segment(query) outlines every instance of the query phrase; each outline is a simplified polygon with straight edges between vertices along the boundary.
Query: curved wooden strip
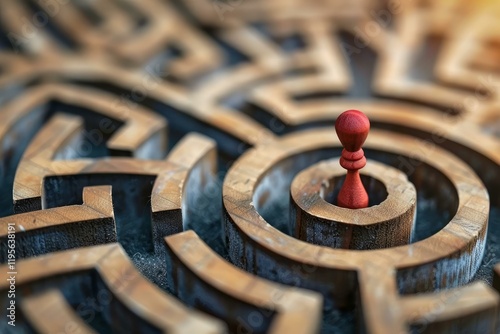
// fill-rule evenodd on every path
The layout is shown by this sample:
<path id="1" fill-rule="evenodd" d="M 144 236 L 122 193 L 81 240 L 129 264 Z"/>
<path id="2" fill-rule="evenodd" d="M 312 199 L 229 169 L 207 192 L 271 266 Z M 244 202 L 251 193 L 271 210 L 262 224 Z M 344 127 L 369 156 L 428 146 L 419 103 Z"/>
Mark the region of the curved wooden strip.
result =
<path id="1" fill-rule="evenodd" d="M 483 282 L 476 282 L 461 288 L 448 290 L 436 293 L 419 295 L 405 297 L 401 299 L 400 306 L 405 317 L 413 329 L 421 333 L 497 333 L 498 327 L 498 314 L 500 310 L 500 296 Z"/>
<path id="2" fill-rule="evenodd" d="M 56 101 L 73 107 L 91 111 L 103 117 L 87 135 L 91 137 L 93 142 L 104 143 L 105 137 L 111 135 L 106 144 L 112 153 L 128 154 L 141 158 L 160 158 L 166 151 L 166 123 L 164 119 L 137 105 L 130 105 L 109 94 L 92 89 L 68 85 L 47 84 L 28 90 L 26 95 L 9 102 L 2 110 L 1 115 L 3 121 L 0 125 L 0 139 L 6 141 L 8 135 L 16 135 L 11 133 L 17 124 L 27 123 L 20 131 L 33 131 L 32 126 L 40 126 L 39 122 L 30 121 L 30 119 L 42 119 L 47 112 L 46 106 L 51 102 Z M 123 123 L 121 127 L 117 128 L 113 121 Z M 88 117 L 92 117 L 91 113 L 87 113 Z"/>
<path id="3" fill-rule="evenodd" d="M 309 93 L 334 92 L 344 92 L 350 87 L 351 79 L 345 67 L 346 63 L 341 50 L 336 42 L 337 38 L 331 35 L 331 22 L 319 20 L 314 22 L 304 22 L 295 26 L 293 31 L 286 31 L 291 35 L 295 33 L 303 35 L 306 45 L 305 49 L 292 52 L 288 55 L 282 51 L 275 42 L 264 36 L 255 28 L 244 26 L 238 26 L 220 33 L 221 38 L 249 58 L 252 62 L 246 62 L 226 69 L 219 74 L 206 80 L 194 90 L 193 96 L 196 101 L 205 105 L 216 105 L 236 94 L 249 94 L 242 90 L 260 90 L 261 86 L 267 86 L 265 82 L 279 78 L 274 87 L 276 92 L 267 92 L 272 96 L 276 93 L 287 91 L 305 95 Z M 304 71 L 313 72 L 298 76 L 287 77 L 287 71 Z M 287 108 L 278 104 L 281 111 Z"/>
<path id="4" fill-rule="evenodd" d="M 370 207 L 352 210 L 336 206 L 336 198 L 331 197 L 339 191 L 338 183 L 345 175 L 345 171 L 340 165 L 338 159 L 330 159 L 313 165 L 302 171 L 295 177 L 290 186 L 291 200 L 291 227 L 294 227 L 294 236 L 309 243 L 336 248 L 353 249 L 361 250 L 392 247 L 409 244 L 413 233 L 417 196 L 415 188 L 404 173 L 395 168 L 367 159 L 367 164 L 361 172 L 364 184 L 370 197 Z M 330 202 L 326 199 L 328 195 Z"/>
<path id="5" fill-rule="evenodd" d="M 285 287 L 259 278 L 249 274 L 227 263 L 214 252 L 192 231 L 188 231 L 171 236 L 165 238 L 167 249 L 169 267 L 172 272 L 168 275 L 170 288 L 183 300 L 190 305 L 199 308 L 215 315 L 225 320 L 232 331 L 242 331 L 276 333 L 314 333 L 318 331 L 322 309 L 321 297 L 315 293 L 304 290 Z"/>
<path id="6" fill-rule="evenodd" d="M 61 333 L 72 332 L 84 334 L 94 334 L 98 333 L 90 327 L 73 311 L 71 307 L 66 301 L 63 295 L 58 290 L 54 289 L 43 292 L 39 294 L 27 297 L 22 300 L 20 304 L 21 309 L 30 327 L 40 333 Z"/>
<path id="7" fill-rule="evenodd" d="M 161 161 L 149 160 L 138 160 L 123 158 L 104 159 L 52 160 L 78 134 L 81 127 L 81 120 L 75 117 L 57 114 L 49 121 L 37 135 L 26 151 L 19 165 L 14 182 L 14 192 L 15 208 L 20 211 L 31 211 L 35 209 L 39 209 L 43 179 L 48 176 L 57 176 L 85 174 L 129 174 L 150 175 L 156 177 L 151 194 L 152 230 L 155 249 L 163 250 L 162 240 L 164 236 L 182 231 L 184 226 L 189 218 L 189 210 L 196 200 L 200 193 L 186 190 L 199 190 L 206 185 L 213 176 L 216 168 L 216 150 L 214 141 L 200 135 L 191 134 L 183 138 L 168 156 L 166 160 Z"/>
<path id="8" fill-rule="evenodd" d="M 274 138 L 273 133 L 248 116 L 217 106 L 202 104 L 200 100 L 196 99 L 192 93 L 183 87 L 165 82 L 156 82 L 156 76 L 137 71 L 125 70 L 112 64 L 88 61 L 83 64 L 79 58 L 69 58 L 54 60 L 48 59 L 41 61 L 28 63 L 9 75 L 0 77 L 0 88 L 14 84 L 19 85 L 25 85 L 30 82 L 48 75 L 56 76 L 67 81 L 76 81 L 80 83 L 90 82 L 94 84 L 98 82 L 108 84 L 115 88 L 127 91 L 127 93 L 119 99 L 115 100 L 116 108 L 125 112 L 138 106 L 133 97 L 129 100 L 131 94 L 141 94 L 145 93 L 145 97 L 140 96 L 140 101 L 146 98 L 157 101 L 166 106 L 166 118 L 170 113 L 179 112 L 183 116 L 188 116 L 194 119 L 201 133 L 211 133 L 214 128 L 222 131 L 224 135 L 217 143 L 224 149 L 234 154 L 235 148 L 241 142 L 254 145 L 260 142 L 263 138 Z M 7 128 L 11 127 L 13 122 L 9 120 L 9 116 L 5 116 L 8 121 L 4 124 Z M 229 142 L 237 140 L 236 144 Z"/>
<path id="9" fill-rule="evenodd" d="M 126 307 L 127 314 L 123 314 L 123 321 L 130 317 L 143 320 L 154 327 L 164 332 L 183 333 L 189 334 L 196 333 L 218 333 L 225 332 L 223 325 L 218 321 L 202 314 L 188 309 L 175 299 L 144 278 L 136 269 L 120 245 L 116 244 L 90 247 L 60 252 L 16 262 L 16 288 L 21 289 L 25 286 L 56 276 L 67 275 L 78 272 L 89 273 L 95 269 L 115 298 Z M 5 292 L 9 287 L 7 266 L 3 264 L 1 268 L 0 298 L 7 298 Z M 116 328 L 124 330 L 118 319 L 111 324 Z"/>
<path id="10" fill-rule="evenodd" d="M 357 101 L 343 97 L 335 100 L 316 100 L 303 102 L 299 104 L 294 102 L 285 90 L 280 92 L 279 87 L 286 86 L 287 79 L 280 83 L 269 83 L 253 90 L 249 98 L 249 102 L 263 109 L 272 116 L 278 117 L 284 123 L 289 126 L 298 126 L 310 123 L 321 122 L 332 122 L 344 111 L 349 109 L 354 104 L 371 118 L 374 127 L 380 127 L 381 122 L 390 125 L 392 130 L 415 129 L 429 134 L 440 140 L 434 140 L 438 145 L 443 143 L 439 137 L 443 137 L 466 146 L 500 162 L 500 157 L 498 153 L 499 142 L 493 138 L 483 135 L 477 125 L 477 119 L 473 122 L 462 122 L 458 119 L 437 113 L 434 109 L 423 106 L 415 106 L 408 102 L 390 101 Z M 467 131 L 471 135 L 463 136 L 463 131 Z M 485 144 L 478 145 L 478 141 Z M 283 107 L 277 109 L 278 105 Z"/>
<path id="11" fill-rule="evenodd" d="M 8 249 L 9 233 L 15 233 L 15 259 L 30 257 L 61 250 L 115 242 L 117 241 L 111 193 L 111 187 L 107 186 L 85 187 L 83 193 L 83 204 L 56 208 L 0 218 L 0 244 L 3 249 Z M 0 264 L 12 260 L 7 252 L 1 252 L 0 257 Z"/>
<path id="12" fill-rule="evenodd" d="M 213 182 L 217 167 L 217 149 L 214 141 L 204 136 L 195 133 L 191 133 L 182 138 L 169 153 L 166 160 L 181 169 L 177 174 L 163 173 L 158 175 L 153 188 L 151 205 L 152 209 L 153 236 L 155 241 L 155 246 L 163 251 L 163 237 L 169 235 L 180 232 L 187 227 L 191 220 L 191 212 L 196 205 L 206 186 Z M 179 221 L 182 226 L 172 229 L 170 224 L 164 224 L 170 221 Z"/>
<path id="13" fill-rule="evenodd" d="M 437 113 L 428 107 L 416 106 L 409 103 L 386 101 L 358 101 L 350 99 L 322 100 L 316 100 L 295 104 L 289 97 L 282 93 L 278 93 L 271 83 L 254 92 L 249 101 L 269 115 L 283 122 L 282 129 L 286 126 L 299 128 L 306 125 L 322 123 L 331 124 L 344 111 L 352 108 L 353 104 L 369 116 L 373 127 L 405 134 L 411 134 L 427 141 L 434 147 L 442 147 L 453 152 L 472 167 L 484 182 L 493 200 L 498 201 L 499 192 L 494 185 L 500 180 L 496 171 L 500 162 L 500 141 L 481 130 L 480 125 L 489 120 L 494 120 L 493 113 L 496 109 L 494 104 L 484 111 L 483 116 L 470 123 L 469 118 L 459 119 Z M 462 135 L 467 132 L 467 136 Z M 270 92 L 269 96 L 266 92 Z"/>
<path id="14" fill-rule="evenodd" d="M 429 238 L 412 244 L 388 249 L 365 251 L 350 251 L 321 247 L 305 243 L 279 232 L 264 220 L 253 203 L 258 203 L 261 196 L 272 186 L 273 193 L 286 186 L 263 181 L 265 175 L 275 175 L 273 181 L 286 180 L 286 176 L 280 175 L 278 166 L 284 165 L 291 174 L 292 160 L 300 161 L 303 166 L 310 159 L 309 163 L 317 161 L 319 153 L 341 146 L 330 130 L 315 130 L 286 136 L 280 141 L 251 150 L 235 163 L 226 177 L 223 190 L 226 235 L 231 259 L 234 263 L 267 278 L 287 283 L 275 272 L 264 271 L 257 263 L 266 263 L 281 270 L 290 270 L 304 266 L 311 266 L 315 269 L 306 275 L 298 269 L 293 270 L 301 286 L 321 291 L 339 301 L 343 301 L 354 279 L 353 274 L 367 258 L 372 256 L 390 259 L 398 273 L 398 287 L 406 293 L 460 285 L 468 282 L 479 266 L 484 249 L 489 206 L 488 196 L 481 182 L 468 166 L 452 155 L 436 147 L 430 150 L 417 140 L 406 136 L 372 130 L 364 149 L 384 152 L 404 158 L 408 152 L 420 152 L 418 159 L 424 164 L 436 169 L 450 181 L 458 197 L 456 214 L 442 230 Z M 417 173 L 415 169 L 406 173 Z"/>
<path id="15" fill-rule="evenodd" d="M 476 217 L 473 221 L 476 227 L 469 226 L 472 239 L 478 238 L 482 240 L 487 215 L 488 197 L 477 176 L 462 162 L 452 155 L 438 148 L 428 151 L 420 142 L 409 137 L 373 130 L 366 144 L 366 148 L 400 155 L 404 156 L 408 152 L 426 152 L 418 156 L 423 162 L 436 168 L 454 183 L 460 202 L 457 214 L 444 230 L 434 236 L 443 239 L 445 235 L 457 241 L 457 245 L 468 243 L 453 236 L 455 227 L 461 225 L 461 219 L 471 220 L 473 217 L 465 219 L 475 211 Z M 244 206 L 248 205 L 253 201 L 252 195 L 257 189 L 262 173 L 286 158 L 296 156 L 302 153 L 323 149 L 336 147 L 340 145 L 329 130 L 319 130 L 314 132 L 310 131 L 284 137 L 279 143 L 267 145 L 250 151 L 239 160 L 229 172 L 224 185 L 224 201 L 229 214 L 233 219 L 232 209 L 237 202 L 241 208 L 233 213 L 237 223 L 242 222 L 241 228 L 247 228 L 244 222 L 246 217 L 254 216 L 255 209 L 253 207 L 241 217 L 237 212 L 244 212 Z M 402 255 L 394 257 L 403 261 L 398 263 L 397 267 L 401 268 L 416 264 L 420 261 L 425 262 L 438 259 L 437 254 L 428 253 L 419 258 L 415 253 L 420 250 L 424 253 L 425 245 L 431 242 L 432 238 L 413 244 L 413 255 L 405 255 L 409 249 L 409 245 L 388 250 L 377 250 L 372 253 L 383 253 L 395 255 L 398 251 Z M 280 235 L 281 242 L 270 244 L 275 250 L 280 249 L 285 239 L 291 248 L 296 243 L 284 235 Z M 248 228 L 260 226 L 265 230 L 270 230 L 270 225 L 262 226 L 262 218 L 252 220 L 252 224 Z M 245 233 L 254 240 L 264 245 L 270 242 L 257 237 L 258 233 Z M 345 251 L 323 249 L 323 255 L 341 254 Z M 365 252 L 354 252 L 347 252 L 354 257 L 349 268 L 354 266 L 353 260 Z M 246 183 L 237 182 L 239 178 L 249 179 Z M 402 145 L 396 147 L 392 144 L 396 141 Z M 289 250 L 283 253 L 293 257 Z M 448 250 L 443 249 L 443 255 L 447 254 Z M 324 262 L 316 258 L 318 264 Z M 452 170 L 447 166 L 453 166 Z M 456 251 L 461 247 L 455 247 Z"/>

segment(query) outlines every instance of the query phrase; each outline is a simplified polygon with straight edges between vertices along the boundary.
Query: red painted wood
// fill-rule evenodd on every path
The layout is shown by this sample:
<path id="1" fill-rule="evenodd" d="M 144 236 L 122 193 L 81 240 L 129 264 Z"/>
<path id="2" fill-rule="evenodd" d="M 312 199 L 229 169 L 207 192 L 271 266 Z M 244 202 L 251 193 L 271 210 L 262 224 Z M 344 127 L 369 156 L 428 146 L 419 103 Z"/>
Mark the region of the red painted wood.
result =
<path id="1" fill-rule="evenodd" d="M 346 178 L 337 198 L 337 205 L 341 207 L 353 209 L 364 208 L 368 206 L 369 198 L 360 178 L 359 170 L 366 165 L 366 159 L 362 147 L 368 135 L 370 127 L 370 123 L 368 117 L 360 111 L 356 110 L 347 110 L 338 117 L 335 124 L 335 128 L 338 136 L 344 148 L 340 159 L 340 163 L 342 167 L 348 170 Z"/>

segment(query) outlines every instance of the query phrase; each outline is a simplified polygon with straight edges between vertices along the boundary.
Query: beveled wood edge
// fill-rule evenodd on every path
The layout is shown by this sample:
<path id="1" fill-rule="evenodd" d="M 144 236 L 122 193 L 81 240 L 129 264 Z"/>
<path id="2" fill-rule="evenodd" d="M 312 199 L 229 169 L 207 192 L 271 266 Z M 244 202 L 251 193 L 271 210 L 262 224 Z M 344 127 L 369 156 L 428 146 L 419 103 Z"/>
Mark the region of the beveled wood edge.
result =
<path id="1" fill-rule="evenodd" d="M 408 296 L 401 297 L 400 306 L 405 317 L 410 324 L 423 326 L 432 323 L 444 323 L 448 322 L 451 325 L 459 319 L 474 317 L 476 313 L 489 311 L 497 314 L 497 318 L 493 319 L 492 323 L 496 323 L 492 327 L 498 326 L 498 314 L 500 310 L 500 295 L 484 282 L 478 281 L 462 287 L 431 293 Z"/>
<path id="2" fill-rule="evenodd" d="M 83 188 L 83 204 L 60 207 L 48 209 L 41 211 L 28 212 L 0 218 L 0 238 L 5 237 L 8 233 L 8 225 L 13 224 L 15 229 L 15 233 L 20 233 L 66 224 L 79 223 L 85 221 L 108 218 L 114 219 L 114 213 L 110 186 L 94 186 Z"/>
<path id="3" fill-rule="evenodd" d="M 356 259 L 362 260 L 368 253 L 364 251 L 346 251 L 310 245 L 278 232 L 264 221 L 251 205 L 253 191 L 259 180 L 259 171 L 265 171 L 286 156 L 292 156 L 306 151 L 341 145 L 330 130 L 318 130 L 316 131 L 306 131 L 284 137 L 281 141 L 258 147 L 249 151 L 233 165 L 226 177 L 223 189 L 224 204 L 231 218 L 246 235 L 266 249 L 299 262 L 305 262 L 322 267 L 352 269 L 356 268 Z M 464 173 L 475 186 L 471 189 L 459 188 L 459 207 L 457 214 L 445 228 L 431 237 L 411 245 L 382 250 L 369 251 L 369 254 L 382 254 L 393 258 L 397 268 L 404 268 L 434 262 L 462 251 L 468 252 L 469 242 L 475 243 L 476 239 L 484 239 L 488 213 L 488 196 L 481 182 L 469 167 L 446 151 L 436 147 L 432 154 L 424 156 L 424 161 L 436 167 L 453 182 L 464 182 L 464 177 L 460 175 Z M 372 130 L 364 147 L 405 155 L 406 151 L 420 148 L 417 140 L 406 136 L 393 134 L 378 130 Z M 477 231 L 471 231 L 471 240 L 467 242 L 456 234 L 453 227 L 463 214 L 467 215 L 466 220 L 477 219 Z M 444 240 L 445 235 L 462 245 L 450 249 L 448 242 L 434 244 L 434 240 Z M 427 248 L 429 243 L 443 247 L 441 256 Z M 444 161 L 450 162 L 454 166 L 451 170 L 445 166 Z M 296 256 L 293 249 L 301 249 L 301 256 Z M 393 144 L 396 138 L 401 144 L 397 148 Z M 238 182 L 241 178 L 250 180 L 245 184 Z M 481 201 L 477 203 L 469 199 L 478 197 Z M 475 214 L 471 216 L 469 210 L 476 208 Z M 245 169 L 249 172 L 240 173 L 238 169 Z M 346 255 L 351 259 L 347 262 L 344 260 Z M 405 147 L 403 152 L 399 147 Z M 250 159 L 255 162 L 249 164 Z M 422 257 L 415 255 L 422 253 Z M 440 157 L 434 159 L 434 155 Z"/>
<path id="4" fill-rule="evenodd" d="M 23 314 L 30 326 L 40 333 L 63 333 L 69 330 L 84 334 L 98 334 L 90 326 L 86 324 L 70 306 L 61 292 L 56 289 L 50 289 L 35 295 L 23 298 L 20 304 Z"/>
<path id="5" fill-rule="evenodd" d="M 270 309 L 278 312 L 272 324 L 269 333 L 290 333 L 289 330 L 293 328 L 293 333 L 312 333 L 318 330 L 322 311 L 322 299 L 320 295 L 312 291 L 288 287 L 258 277 L 244 271 L 227 262 L 218 255 L 203 242 L 193 230 L 169 236 L 164 239 L 168 249 L 173 253 L 177 260 L 181 261 L 196 278 L 207 284 L 221 293 L 250 304 L 258 308 Z"/>
<path id="6" fill-rule="evenodd" d="M 219 321 L 207 315 L 188 309 L 177 300 L 144 278 L 137 270 L 119 244 L 115 243 L 104 245 L 64 251 L 18 261 L 16 265 L 16 288 L 58 275 L 66 275 L 78 272 L 96 270 L 112 293 L 117 298 L 132 312 L 144 320 L 166 332 L 184 333 L 188 334 L 197 333 L 225 333 L 225 326 Z M 0 266 L 1 274 L 0 291 L 8 290 L 9 286 L 7 265 Z"/>
<path id="7" fill-rule="evenodd" d="M 94 112 L 125 123 L 122 127 L 115 132 L 107 142 L 108 148 L 112 149 L 129 151 L 133 154 L 152 137 L 158 133 L 166 140 L 166 134 L 167 122 L 161 117 L 143 107 L 136 105 L 132 108 L 112 95 L 92 88 L 80 87 L 68 84 L 59 84 L 48 83 L 29 89 L 29 95 L 23 94 L 8 103 L 0 113 L 0 118 L 6 120 L 0 124 L 0 138 L 4 137 L 11 127 L 32 112 L 41 112 L 35 108 L 55 99 L 69 104 L 91 109 Z"/>
<path id="8" fill-rule="evenodd" d="M 353 210 L 336 206 L 327 202 L 319 196 L 314 198 L 314 202 L 307 202 L 311 206 L 305 207 L 301 196 L 310 195 L 314 192 L 319 193 L 321 186 L 321 181 L 307 189 L 303 186 L 311 180 L 307 179 L 314 167 L 317 171 L 317 176 L 323 177 L 327 175 L 331 178 L 345 175 L 345 171 L 339 164 L 339 159 L 335 158 L 317 163 L 300 172 L 293 180 L 291 186 L 291 197 L 295 204 L 302 210 L 313 216 L 326 220 L 332 220 L 349 225 L 366 226 L 373 225 L 393 219 L 399 215 L 411 210 L 416 204 L 416 191 L 414 186 L 407 179 L 406 175 L 397 169 L 383 164 L 373 160 L 367 159 L 367 164 L 360 172 L 360 174 L 369 176 L 383 183 L 388 193 L 387 198 L 380 204 L 366 208 Z M 404 194 L 399 193 L 401 185 L 407 186 L 404 190 Z"/>
<path id="9" fill-rule="evenodd" d="M 175 164 L 183 167 L 187 169 L 192 169 L 204 156 L 216 154 L 216 143 L 213 139 L 197 133 L 191 132 L 182 138 L 172 149 L 167 156 L 167 160 Z"/>
<path id="10" fill-rule="evenodd" d="M 247 116 L 237 112 L 217 106 L 202 103 L 183 87 L 166 82 L 162 82 L 148 90 L 148 96 L 175 108 L 199 121 L 205 122 L 243 142 L 252 145 L 259 143 L 262 136 L 269 137 L 274 137 L 271 131 L 264 127 L 254 120 Z M 122 87 L 131 91 L 136 87 L 143 85 L 144 73 L 137 71 L 130 71 L 122 69 L 110 63 L 82 62 L 79 57 L 68 57 L 61 59 L 46 59 L 42 62 L 30 63 L 21 68 L 21 72 L 16 72 L 0 79 L 0 86 L 15 83 L 21 83 L 46 74 L 57 75 L 68 80 L 80 80 L 85 82 L 91 80 L 107 82 Z"/>
<path id="11" fill-rule="evenodd" d="M 183 188 L 190 171 L 200 162 L 207 161 L 212 164 L 211 171 L 216 169 L 216 149 L 215 142 L 210 138 L 197 134 L 190 134 L 178 143 L 180 148 L 174 148 L 165 160 L 139 160 L 124 158 L 85 159 L 69 160 L 50 160 L 70 141 L 69 136 L 73 136 L 81 125 L 81 121 L 73 116 L 57 114 L 40 131 L 27 149 L 19 164 L 14 181 L 14 200 L 19 201 L 44 196 L 42 184 L 43 179 L 48 176 L 56 176 L 99 173 L 113 173 L 158 175 L 152 190 L 152 212 L 175 210 L 181 209 Z M 39 144 L 47 142 L 46 138 L 50 139 L 47 147 L 43 150 L 38 149 Z"/>
<path id="12" fill-rule="evenodd" d="M 295 103 L 283 94 L 276 94 L 276 89 L 273 90 L 272 82 L 263 87 L 259 87 L 259 95 L 251 95 L 250 102 L 263 108 L 288 126 L 298 126 L 304 124 L 318 122 L 333 122 L 344 111 L 352 107 L 353 103 L 368 116 L 373 123 L 383 123 L 417 130 L 430 134 L 438 145 L 444 138 L 468 147 L 482 154 L 500 164 L 500 141 L 480 132 L 479 125 L 468 118 L 464 118 L 463 121 L 453 122 L 454 117 L 437 113 L 430 108 L 403 102 L 373 101 L 367 102 L 350 100 L 346 98 L 340 98 L 333 101 L 323 100 Z M 487 107 L 490 111 L 496 104 Z M 483 114 L 488 115 L 487 110 Z M 468 135 L 464 136 L 465 131 Z"/>

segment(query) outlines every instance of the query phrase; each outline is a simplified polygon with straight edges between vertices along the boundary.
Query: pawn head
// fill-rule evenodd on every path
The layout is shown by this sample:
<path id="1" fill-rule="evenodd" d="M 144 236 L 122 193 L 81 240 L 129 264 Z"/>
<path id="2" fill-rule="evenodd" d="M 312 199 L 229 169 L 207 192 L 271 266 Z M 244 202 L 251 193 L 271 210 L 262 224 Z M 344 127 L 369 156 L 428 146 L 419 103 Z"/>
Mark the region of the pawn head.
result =
<path id="1" fill-rule="evenodd" d="M 359 150 L 367 138 L 370 127 L 370 123 L 368 117 L 360 111 L 356 110 L 347 110 L 338 117 L 335 123 L 335 127 L 337 135 L 343 146 L 347 151 L 354 152 Z"/>

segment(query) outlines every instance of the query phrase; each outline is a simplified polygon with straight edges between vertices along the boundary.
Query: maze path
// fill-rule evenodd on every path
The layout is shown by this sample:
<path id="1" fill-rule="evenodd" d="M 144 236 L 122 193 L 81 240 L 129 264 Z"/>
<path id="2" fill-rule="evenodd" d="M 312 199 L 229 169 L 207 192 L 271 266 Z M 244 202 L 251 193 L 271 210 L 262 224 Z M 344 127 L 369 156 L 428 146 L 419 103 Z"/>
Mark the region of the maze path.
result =
<path id="1" fill-rule="evenodd" d="M 38 295 L 28 297 L 23 301 L 22 306 L 23 313 L 29 320 L 27 321 L 35 331 L 48 333 L 55 332 L 76 331 L 85 334 L 92 334 L 96 333 L 91 327 L 87 326 L 85 322 L 77 315 L 72 311 L 70 305 L 68 305 L 63 295 L 57 290 L 48 290 L 47 292 L 43 292 Z M 49 322 L 45 319 L 52 317 L 55 313 L 57 316 Z"/>
<path id="2" fill-rule="evenodd" d="M 188 231 L 165 238 L 169 253 L 168 258 L 171 265 L 170 286 L 182 300 L 189 305 L 204 309 L 223 319 L 229 324 L 232 331 L 262 331 L 269 325 L 269 333 L 286 333 L 292 331 L 296 333 L 309 333 L 318 329 L 318 321 L 321 317 L 322 305 L 321 298 L 315 294 L 301 289 L 287 288 L 252 276 L 234 267 L 220 258 L 204 244 L 194 232 Z M 248 306 L 255 310 L 249 312 Z"/>
<path id="3" fill-rule="evenodd" d="M 222 324 L 218 321 L 190 310 L 169 295 L 165 293 L 144 278 L 136 269 L 122 248 L 117 244 L 91 247 L 61 252 L 18 262 L 17 267 L 16 288 L 22 291 L 25 285 L 28 292 L 30 284 L 43 281 L 53 276 L 57 276 L 63 281 L 73 274 L 90 276 L 97 274 L 103 282 L 103 289 L 109 289 L 109 293 L 102 307 L 108 308 L 108 316 L 121 321 L 112 321 L 113 330 L 124 331 L 132 329 L 139 330 L 150 330 L 162 332 L 170 332 L 191 333 L 195 332 L 206 333 L 218 333 L 224 331 Z M 0 289 L 4 292 L 8 287 L 6 266 L 2 266 L 2 282 Z M 3 299 L 6 299 L 6 293 L 3 293 Z M 170 317 L 164 317 L 167 313 Z M 50 321 L 49 317 L 44 321 Z"/>
<path id="4" fill-rule="evenodd" d="M 114 1 L 98 2 L 25 0 L 0 5 L 0 126 L 2 242 L 6 242 L 9 222 L 15 222 L 19 257 L 17 282 L 20 326 L 34 332 L 79 330 L 90 332 L 122 331 L 217 332 L 240 330 L 277 333 L 351 331 L 337 313 L 354 311 L 359 330 L 371 333 L 417 332 L 496 332 L 499 306 L 497 255 L 497 215 L 500 209 L 500 161 L 498 77 L 498 5 L 493 2 L 414 1 L 400 5 L 375 1 L 274 1 Z M 374 129 L 367 143 L 368 159 L 378 160 L 384 170 L 393 165 L 406 175 L 416 190 L 417 224 L 409 244 L 360 251 L 322 247 L 292 238 L 295 222 L 288 210 L 295 175 L 339 155 L 339 147 L 331 126 L 341 111 L 357 107 L 369 115 Z M 86 319 L 87 298 L 98 299 L 103 290 L 119 302 L 99 303 L 98 319 Z M 493 273 L 493 288 L 473 280 L 477 269 Z M 324 200 L 313 190 L 311 196 L 325 205 L 337 183 L 323 189 Z M 327 225 L 335 218 L 315 209 Z M 9 285 L 3 281 L 1 290 L 4 306 Z M 298 192 L 296 198 L 310 204 L 311 198 Z M 58 312 L 57 321 L 46 321 L 51 312 Z M 217 211 L 223 195 L 223 206 L 216 218 L 210 212 Z M 2 318 L 0 329 L 11 330 Z M 380 238 L 375 230 L 365 236 Z M 276 290 L 284 296 L 275 300 Z"/>
<path id="5" fill-rule="evenodd" d="M 182 208 L 182 200 L 185 189 L 190 181 L 189 175 L 195 168 L 201 168 L 203 176 L 209 173 L 213 172 L 215 155 L 213 142 L 198 135 L 192 135 L 185 138 L 174 151 L 173 156 L 161 161 L 150 161 L 121 158 L 94 160 L 52 160 L 64 144 L 71 142 L 81 124 L 78 119 L 60 115 L 56 115 L 38 134 L 33 142 L 38 146 L 29 146 L 19 165 L 14 182 L 14 194 L 15 206 L 20 211 L 30 211 L 48 206 L 42 202 L 43 180 L 49 176 L 56 177 L 76 175 L 93 175 L 119 174 L 130 175 L 138 174 L 154 176 L 155 179 L 151 195 L 151 212 L 153 243 L 157 249 L 163 235 L 182 231 L 183 227 L 182 211 L 188 209 L 186 200 Z M 196 188 L 202 187 L 202 177 L 194 180 Z M 190 153 L 184 152 L 188 149 Z"/>
<path id="6" fill-rule="evenodd" d="M 438 233 L 426 239 L 411 245 L 365 252 L 346 251 L 320 247 L 297 240 L 277 231 L 260 215 L 267 200 L 285 187 L 287 177 L 303 165 L 328 155 L 325 150 L 340 145 L 331 134 L 331 131 L 315 130 L 285 137 L 279 142 L 248 151 L 232 168 L 226 178 L 223 191 L 226 237 L 230 257 L 235 264 L 261 276 L 288 284 L 296 282 L 301 286 L 322 292 L 328 305 L 344 305 L 356 287 L 351 282 L 359 275 L 361 294 L 366 293 L 366 299 L 362 299 L 364 305 L 388 304 L 388 291 L 373 296 L 370 286 L 397 279 L 392 272 L 396 269 L 399 291 L 406 293 L 457 286 L 468 282 L 479 265 L 484 249 L 489 206 L 488 196 L 480 181 L 470 169 L 454 157 L 442 151 L 428 151 L 420 147 L 417 141 L 402 136 L 380 133 L 373 130 L 365 146 L 365 150 L 375 150 L 401 157 L 408 152 L 423 150 L 422 161 L 416 170 L 410 172 L 413 183 L 422 177 L 417 174 L 430 176 L 432 172 L 423 170 L 429 168 L 436 170 L 448 180 L 457 197 L 449 202 L 447 210 L 454 212 L 453 219 Z M 364 319 L 368 322 L 367 327 L 385 329 L 402 327 L 398 320 L 388 321 L 390 315 L 375 314 Z M 437 196 L 442 191 L 442 201 L 452 193 L 447 189 L 435 189 Z M 396 310 L 395 306 L 387 308 L 381 305 L 369 310 Z M 394 142 L 404 143 L 404 151 L 394 146 Z M 377 263 L 373 277 L 364 272 L 372 272 L 373 263 Z M 396 284 L 388 284 L 387 290 L 396 290 Z M 262 269 L 271 267 L 276 269 L 272 271 Z M 287 271 L 289 275 L 279 275 Z"/>
<path id="7" fill-rule="evenodd" d="M 116 232 L 110 187 L 104 186 L 86 187 L 83 191 L 83 204 L 54 208 L 35 212 L 31 212 L 0 218 L 0 243 L 5 250 L 8 246 L 8 236 L 10 226 L 14 229 L 19 242 L 15 250 L 17 259 L 30 257 L 55 251 L 107 243 L 116 242 Z M 7 262 L 7 252 L 0 254 L 1 263 Z"/>

